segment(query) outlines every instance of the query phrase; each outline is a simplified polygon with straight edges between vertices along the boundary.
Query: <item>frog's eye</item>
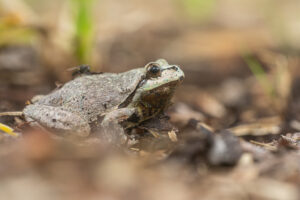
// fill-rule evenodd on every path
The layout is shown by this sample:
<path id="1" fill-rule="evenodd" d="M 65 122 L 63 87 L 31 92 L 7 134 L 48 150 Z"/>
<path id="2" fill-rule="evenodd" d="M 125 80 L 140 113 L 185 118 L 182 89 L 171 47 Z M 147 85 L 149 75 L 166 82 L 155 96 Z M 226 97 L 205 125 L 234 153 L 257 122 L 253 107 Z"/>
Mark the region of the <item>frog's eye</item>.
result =
<path id="1" fill-rule="evenodd" d="M 148 65 L 147 68 L 147 75 L 151 77 L 155 77 L 160 75 L 161 70 L 159 66 L 157 64 L 153 63 L 152 63 Z"/>

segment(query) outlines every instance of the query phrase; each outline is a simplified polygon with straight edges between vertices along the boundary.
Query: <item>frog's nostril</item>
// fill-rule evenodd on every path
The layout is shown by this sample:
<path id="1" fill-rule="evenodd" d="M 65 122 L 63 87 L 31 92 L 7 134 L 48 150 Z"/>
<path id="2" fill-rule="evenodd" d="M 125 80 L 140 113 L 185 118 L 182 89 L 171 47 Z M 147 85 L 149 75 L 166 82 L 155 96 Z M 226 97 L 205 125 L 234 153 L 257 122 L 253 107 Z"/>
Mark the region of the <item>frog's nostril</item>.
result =
<path id="1" fill-rule="evenodd" d="M 175 65 L 170 68 L 176 70 L 174 71 L 179 71 L 179 67 Z"/>

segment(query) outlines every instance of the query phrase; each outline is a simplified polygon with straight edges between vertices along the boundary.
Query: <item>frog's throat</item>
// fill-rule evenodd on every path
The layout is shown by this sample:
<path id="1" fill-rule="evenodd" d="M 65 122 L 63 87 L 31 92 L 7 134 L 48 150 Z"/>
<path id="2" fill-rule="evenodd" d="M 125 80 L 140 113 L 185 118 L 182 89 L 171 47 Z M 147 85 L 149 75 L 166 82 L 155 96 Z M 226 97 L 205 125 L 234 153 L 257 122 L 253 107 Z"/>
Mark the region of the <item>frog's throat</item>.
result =
<path id="1" fill-rule="evenodd" d="M 118 108 L 131 107 L 137 108 L 136 109 L 136 113 L 127 120 L 122 124 L 125 128 L 129 128 L 135 126 L 140 123 L 153 117 L 164 111 L 168 106 L 173 95 L 177 83 L 175 80 L 174 83 L 170 82 L 159 87 L 153 88 L 153 89 L 148 91 L 142 90 L 145 92 L 139 91 L 138 92 L 139 87 L 136 88 L 133 93 L 131 93 L 123 103 L 118 106 Z M 156 91 L 157 89 L 157 92 L 151 92 L 152 90 Z M 156 94 L 159 94 L 158 100 Z M 169 86 L 172 85 L 173 83 L 173 86 Z"/>

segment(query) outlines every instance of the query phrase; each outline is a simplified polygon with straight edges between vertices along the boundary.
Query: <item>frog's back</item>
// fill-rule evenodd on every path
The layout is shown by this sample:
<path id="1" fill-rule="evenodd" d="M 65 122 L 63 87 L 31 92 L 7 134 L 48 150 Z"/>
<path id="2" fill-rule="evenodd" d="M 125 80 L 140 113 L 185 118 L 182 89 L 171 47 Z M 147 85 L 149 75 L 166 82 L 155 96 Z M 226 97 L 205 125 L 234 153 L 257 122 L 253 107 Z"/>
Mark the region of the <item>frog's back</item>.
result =
<path id="1" fill-rule="evenodd" d="M 144 69 L 140 68 L 117 74 L 113 73 L 106 73 L 94 75 L 88 75 L 79 77 L 71 81 L 66 83 L 62 88 L 56 90 L 40 99 L 37 104 L 47 105 L 57 107 L 62 107 L 67 110 L 81 114 L 84 117 L 89 121 L 95 120 L 100 114 L 110 110 L 122 103 L 136 88 L 142 77 Z"/>

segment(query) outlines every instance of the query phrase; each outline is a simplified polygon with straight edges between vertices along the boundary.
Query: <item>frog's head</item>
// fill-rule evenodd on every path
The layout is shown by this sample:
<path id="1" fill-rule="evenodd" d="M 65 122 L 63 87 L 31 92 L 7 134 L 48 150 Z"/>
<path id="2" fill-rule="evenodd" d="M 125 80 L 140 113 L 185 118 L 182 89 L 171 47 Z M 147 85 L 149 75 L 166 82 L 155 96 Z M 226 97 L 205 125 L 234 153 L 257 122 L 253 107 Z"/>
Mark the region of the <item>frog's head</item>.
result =
<path id="1" fill-rule="evenodd" d="M 171 98 L 176 88 L 180 85 L 184 78 L 184 74 L 180 67 L 173 65 L 168 64 L 166 60 L 162 59 L 156 60 L 158 61 L 148 63 L 144 68 L 144 78 L 140 83 L 134 95 L 132 103 L 136 106 L 142 109 L 142 111 L 144 114 L 144 118 L 148 118 L 154 115 L 158 112 L 162 110 L 168 105 Z"/>
<path id="2" fill-rule="evenodd" d="M 148 93 L 149 91 L 154 92 L 158 89 L 165 88 L 170 89 L 174 89 L 182 82 L 184 78 L 184 74 L 182 70 L 176 65 L 169 65 L 166 60 L 162 59 L 158 59 L 157 61 L 148 63 L 145 67 L 145 77 L 144 81 L 141 82 L 139 89 L 144 92 Z"/>

